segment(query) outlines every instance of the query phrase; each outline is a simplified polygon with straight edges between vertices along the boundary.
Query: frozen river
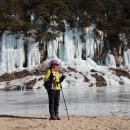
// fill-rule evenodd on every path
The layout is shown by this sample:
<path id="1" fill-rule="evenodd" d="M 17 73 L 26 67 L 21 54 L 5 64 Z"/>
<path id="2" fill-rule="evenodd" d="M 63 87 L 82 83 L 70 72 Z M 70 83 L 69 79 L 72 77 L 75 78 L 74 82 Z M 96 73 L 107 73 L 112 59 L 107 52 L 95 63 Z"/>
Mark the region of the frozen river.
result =
<path id="1" fill-rule="evenodd" d="M 67 104 L 69 113 L 71 115 L 112 115 L 112 114 L 120 116 L 130 115 L 130 87 L 128 86 L 126 87 L 115 87 L 97 88 L 93 87 L 89 88 L 65 88 L 63 89 Z M 4 91 L 0 91 L 0 114 L 43 114 L 48 115 L 48 101 L 47 94 L 45 90 L 34 90 L 32 91 L 10 91 L 6 92 Z M 62 96 L 62 92 L 61 94 L 60 107 L 60 115 L 66 115 L 66 112 Z"/>

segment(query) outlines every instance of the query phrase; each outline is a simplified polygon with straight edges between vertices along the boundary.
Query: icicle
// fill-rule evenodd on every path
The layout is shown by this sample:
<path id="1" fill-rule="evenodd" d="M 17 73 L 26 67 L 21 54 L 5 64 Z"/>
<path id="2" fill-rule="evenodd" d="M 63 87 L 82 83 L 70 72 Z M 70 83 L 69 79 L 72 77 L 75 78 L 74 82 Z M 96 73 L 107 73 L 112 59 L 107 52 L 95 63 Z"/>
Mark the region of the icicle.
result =
<path id="1" fill-rule="evenodd" d="M 108 52 L 105 60 L 106 65 L 108 65 L 116 67 L 116 64 L 114 56 Z"/>
<path id="2" fill-rule="evenodd" d="M 5 32 L 4 34 L 3 32 L 1 46 L 2 46 L 1 49 L 1 54 L 2 52 L 1 59 L 1 64 L 3 69 L 3 73 L 9 72 L 9 73 L 14 71 L 15 62 L 14 57 L 14 46 L 16 43 L 15 35 L 10 34 L 9 32 Z"/>
<path id="3" fill-rule="evenodd" d="M 47 42 L 47 56 L 48 54 L 47 58 L 51 58 L 52 56 L 52 44 L 53 44 L 51 40 L 48 44 Z"/>
<path id="4" fill-rule="evenodd" d="M 80 37 L 80 31 L 77 29 L 75 29 L 75 45 L 76 43 L 75 48 L 76 58 L 81 59 L 82 55 L 82 43 Z"/>
<path id="5" fill-rule="evenodd" d="M 54 58 L 57 58 L 58 45 L 58 39 L 57 39 L 53 41 L 52 46 L 52 54 Z"/>
<path id="6" fill-rule="evenodd" d="M 124 66 L 128 66 L 129 62 L 128 53 L 127 51 L 122 52 L 124 53 Z"/>
<path id="7" fill-rule="evenodd" d="M 40 54 L 38 46 L 39 45 L 38 41 L 37 44 L 33 38 L 29 38 L 28 45 L 28 68 L 29 70 L 36 66 L 38 66 L 40 63 Z"/>
<path id="8" fill-rule="evenodd" d="M 21 36 L 19 36 L 17 40 L 16 49 L 14 49 L 15 55 L 15 64 L 16 66 L 15 65 L 16 69 L 21 70 L 23 69 L 23 65 L 25 61 L 25 57 L 24 46 L 24 35 L 21 34 Z"/>
<path id="9" fill-rule="evenodd" d="M 130 65 L 130 49 L 127 49 L 127 52 L 128 62 Z"/>
<path id="10" fill-rule="evenodd" d="M 65 54 L 64 58 L 65 56 L 65 61 L 67 61 L 73 59 L 74 59 L 75 55 L 75 48 L 74 41 L 73 37 L 74 39 L 73 35 L 73 31 L 71 31 L 67 30 L 65 33 L 64 43 L 65 43 L 64 47 L 65 51 L 64 55 Z"/>
<path id="11" fill-rule="evenodd" d="M 89 57 L 92 59 L 94 55 L 94 42 L 95 44 L 94 40 L 93 29 L 93 27 L 88 27 L 90 28 L 86 28 L 86 60 L 88 56 Z"/>
<path id="12" fill-rule="evenodd" d="M 47 44 L 47 48 L 48 58 L 57 58 L 58 45 L 59 43 L 58 44 L 58 39 L 51 41 L 48 43 Z"/>
<path id="13" fill-rule="evenodd" d="M 59 47 L 59 59 L 61 59 L 62 61 L 66 60 L 64 58 L 65 53 L 64 55 L 64 45 L 63 40 L 64 34 L 61 34 L 59 40 L 59 45 L 58 43 Z"/>

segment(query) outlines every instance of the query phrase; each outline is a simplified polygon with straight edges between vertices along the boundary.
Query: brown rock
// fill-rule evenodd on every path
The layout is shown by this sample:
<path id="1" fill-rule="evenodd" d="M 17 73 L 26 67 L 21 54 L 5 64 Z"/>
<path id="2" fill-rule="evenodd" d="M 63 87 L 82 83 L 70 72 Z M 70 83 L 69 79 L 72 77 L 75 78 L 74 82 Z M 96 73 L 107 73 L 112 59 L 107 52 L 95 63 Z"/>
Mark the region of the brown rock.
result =
<path id="1" fill-rule="evenodd" d="M 35 84 L 37 80 L 36 81 L 36 77 L 35 79 L 30 81 L 27 83 L 26 84 L 26 89 L 33 89 L 33 87 Z"/>
<path id="2" fill-rule="evenodd" d="M 89 82 L 90 80 L 85 76 L 84 75 L 84 80 L 82 81 L 86 82 Z"/>
<path id="3" fill-rule="evenodd" d="M 116 68 L 117 69 L 111 68 L 109 69 L 113 71 L 114 71 L 114 72 L 119 78 L 121 76 L 126 77 L 130 79 L 130 74 L 126 71 L 125 70 Z"/>
<path id="4" fill-rule="evenodd" d="M 106 81 L 102 76 L 97 73 L 95 74 L 91 74 L 92 77 L 96 78 L 96 86 L 100 87 L 108 85 L 106 83 Z"/>

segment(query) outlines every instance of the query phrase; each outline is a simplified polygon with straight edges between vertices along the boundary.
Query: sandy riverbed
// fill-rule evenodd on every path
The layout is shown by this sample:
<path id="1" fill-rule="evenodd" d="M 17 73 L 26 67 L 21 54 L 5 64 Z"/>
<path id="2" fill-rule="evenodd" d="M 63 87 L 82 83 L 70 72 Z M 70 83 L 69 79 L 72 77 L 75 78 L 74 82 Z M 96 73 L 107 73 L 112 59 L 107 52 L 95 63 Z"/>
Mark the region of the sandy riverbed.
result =
<path id="1" fill-rule="evenodd" d="M 130 130 L 130 117 L 124 117 L 106 116 L 71 116 L 69 121 L 68 118 L 66 116 L 62 116 L 61 119 L 62 120 L 50 121 L 48 116 L 40 115 L 0 115 L 0 130 Z"/>

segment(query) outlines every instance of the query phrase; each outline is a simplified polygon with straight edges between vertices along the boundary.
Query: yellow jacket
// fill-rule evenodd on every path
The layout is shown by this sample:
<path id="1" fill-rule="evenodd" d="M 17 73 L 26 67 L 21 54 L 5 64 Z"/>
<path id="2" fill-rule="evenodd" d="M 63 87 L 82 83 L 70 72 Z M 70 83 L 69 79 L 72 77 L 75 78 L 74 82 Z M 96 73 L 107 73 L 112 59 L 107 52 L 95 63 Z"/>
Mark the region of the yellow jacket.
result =
<path id="1" fill-rule="evenodd" d="M 61 86 L 60 85 L 60 73 L 58 72 L 53 71 L 53 69 L 51 72 L 51 69 L 48 69 L 44 77 L 44 82 L 47 81 L 49 81 L 49 79 L 52 72 L 53 78 L 51 82 L 52 82 L 52 84 L 51 89 L 54 90 L 60 90 Z"/>

